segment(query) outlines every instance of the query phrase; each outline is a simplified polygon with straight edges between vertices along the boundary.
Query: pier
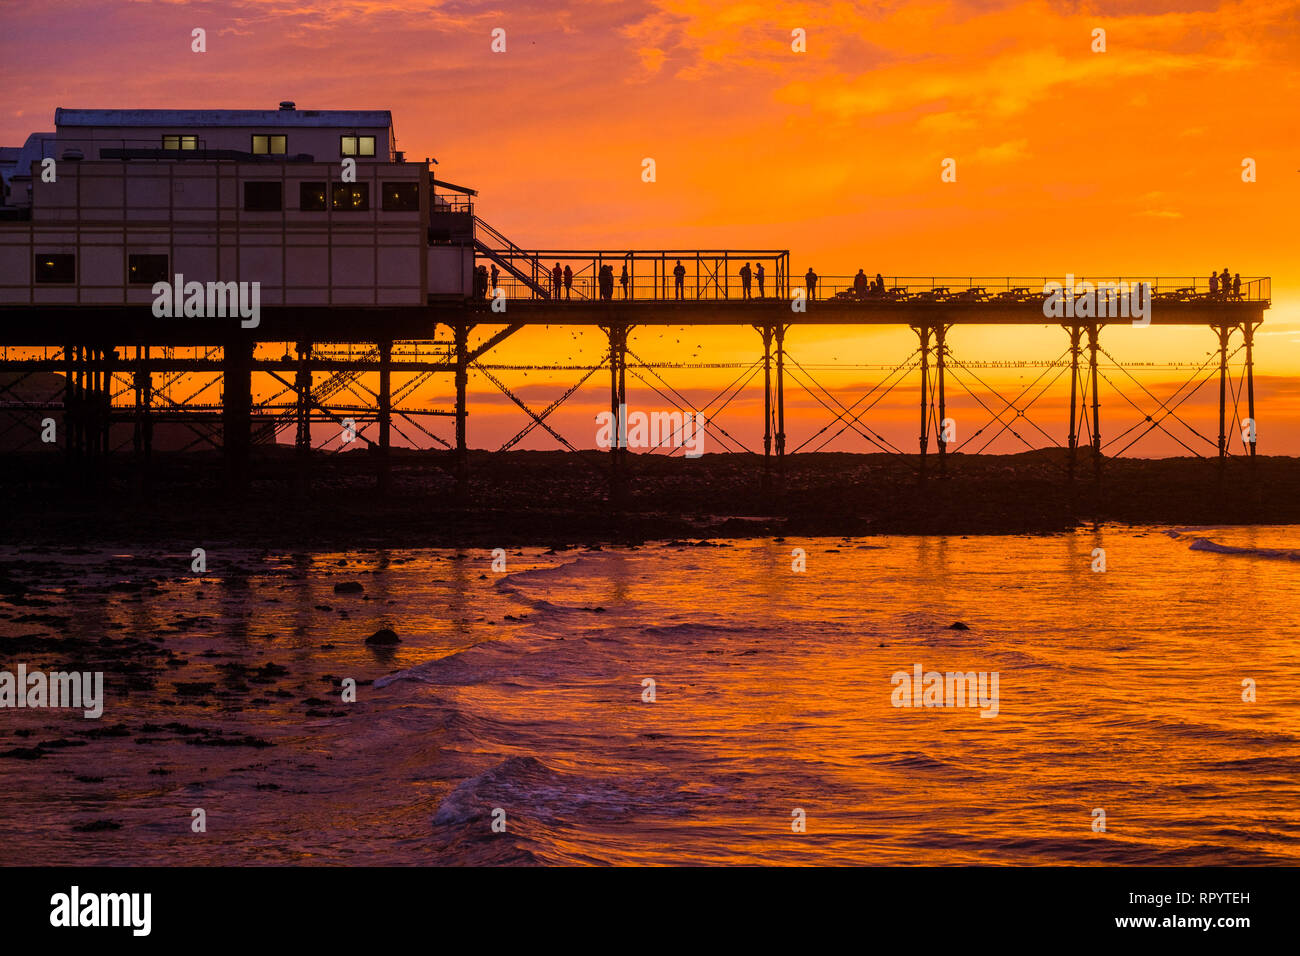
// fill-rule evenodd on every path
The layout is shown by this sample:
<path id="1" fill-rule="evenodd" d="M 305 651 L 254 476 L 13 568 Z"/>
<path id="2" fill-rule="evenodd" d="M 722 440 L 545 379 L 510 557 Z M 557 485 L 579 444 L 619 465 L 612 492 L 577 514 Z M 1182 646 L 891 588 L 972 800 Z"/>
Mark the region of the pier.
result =
<path id="1" fill-rule="evenodd" d="M 752 329 L 764 396 L 763 483 L 778 483 L 790 449 L 785 428 L 785 383 L 794 374 L 807 386 L 812 374 L 791 364 L 787 346 L 805 326 L 898 326 L 912 329 L 918 343 L 871 405 L 903 381 L 919 381 L 918 477 L 944 473 L 950 446 L 942 437 L 950 379 L 961 366 L 952 349 L 964 326 L 1060 326 L 1067 348 L 1051 366 L 1069 375 L 1068 479 L 1074 480 L 1080 444 L 1089 447 L 1097 479 L 1105 456 L 1098 382 L 1105 327 L 1130 321 L 1110 317 L 1046 318 L 1045 277 L 889 277 L 884 294 L 854 295 L 847 277 L 819 278 L 816 298 L 803 298 L 801 282 L 790 288 L 787 251 L 645 251 L 519 250 L 499 296 L 415 306 L 264 306 L 257 328 L 244 329 L 233 319 L 155 318 L 148 306 L 0 306 L 0 371 L 13 377 L 0 395 L 0 410 L 29 413 L 30 446 L 36 446 L 41 415 L 63 415 L 68 469 L 81 480 L 105 467 L 109 457 L 129 450 L 109 447 L 110 425 L 131 423 L 129 451 L 139 465 L 149 460 L 153 423 L 180 420 L 223 448 L 232 487 L 246 483 L 253 449 L 289 427 L 308 466 L 312 423 L 355 424 L 358 442 L 375 450 L 378 486 L 387 489 L 393 428 L 399 418 L 410 437 L 449 449 L 459 482 L 469 481 L 466 458 L 470 437 L 467 385 L 471 371 L 484 376 L 520 407 L 530 423 L 505 449 L 539 426 L 565 447 L 576 448 L 546 420 L 577 387 L 544 409 L 534 409 L 512 392 L 490 363 L 492 349 L 529 326 L 599 328 L 609 345 L 600 368 L 608 373 L 611 411 L 626 403 L 628 373 L 664 377 L 629 348 L 629 334 L 644 326 L 704 326 Z M 1149 334 L 1171 326 L 1204 328 L 1215 344 L 1214 356 L 1192 378 L 1218 377 L 1218 435 L 1204 437 L 1220 460 L 1230 455 L 1229 367 L 1240 362 L 1247 419 L 1256 420 L 1253 372 L 1255 335 L 1271 302 L 1268 278 L 1246 279 L 1238 296 L 1211 295 L 1202 280 L 1161 277 L 1080 277 L 1077 282 L 1149 284 Z M 526 283 L 514 275 L 522 261 L 572 263 L 579 258 L 589 265 L 572 300 L 554 299 L 544 282 Z M 63 398 L 37 406 L 10 400 L 23 378 L 40 371 L 64 376 Z M 591 280 L 603 264 L 625 264 L 640 278 L 625 300 L 616 284 L 613 299 L 600 299 Z M 743 298 L 739 284 L 723 277 L 739 262 L 770 263 L 767 296 Z M 833 426 L 855 430 L 880 450 L 888 450 L 863 422 L 864 410 L 825 393 Z M 444 375 L 452 398 L 447 408 L 411 408 L 400 403 L 419 385 Z M 220 375 L 220 400 L 206 388 L 184 398 L 165 397 L 161 385 L 198 372 Z M 692 263 L 682 298 L 676 297 L 669 269 L 678 258 Z M 627 450 L 616 440 L 610 450 L 610 475 L 615 487 Z M 448 439 L 427 425 L 438 417 L 455 419 Z M 274 398 L 255 402 L 254 379 L 273 386 Z M 1003 399 L 1007 416 L 1022 417 L 1029 405 Z M 362 375 L 378 375 L 378 390 L 353 388 Z M 1160 401 L 1148 432 L 1176 408 Z M 696 411 L 666 389 L 655 390 L 682 411 Z M 546 368 L 547 355 L 533 363 L 508 368 Z"/>

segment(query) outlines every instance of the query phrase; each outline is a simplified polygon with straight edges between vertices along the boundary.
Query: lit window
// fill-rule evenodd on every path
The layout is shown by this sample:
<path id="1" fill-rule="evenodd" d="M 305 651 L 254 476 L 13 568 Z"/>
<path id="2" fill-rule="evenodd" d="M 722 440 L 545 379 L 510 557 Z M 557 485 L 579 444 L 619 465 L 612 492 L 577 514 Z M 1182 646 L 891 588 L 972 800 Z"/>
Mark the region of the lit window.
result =
<path id="1" fill-rule="evenodd" d="M 375 156 L 375 136 L 341 136 L 341 156 Z"/>
<path id="2" fill-rule="evenodd" d="M 168 134 L 162 137 L 163 147 L 164 150 L 197 150 L 197 135 Z"/>
<path id="3" fill-rule="evenodd" d="M 332 184 L 332 208 L 336 211 L 369 211 L 369 183 L 337 183 Z"/>
<path id="4" fill-rule="evenodd" d="M 326 184 L 322 182 L 300 182 L 300 211 L 326 211 Z"/>
<path id="5" fill-rule="evenodd" d="M 36 254 L 34 264 L 34 278 L 37 283 L 62 283 L 66 284 L 75 282 L 75 254 Z"/>
<path id="6" fill-rule="evenodd" d="M 168 256 L 164 254 L 133 254 L 128 256 L 128 281 L 132 284 L 151 284 L 169 279 Z"/>
<path id="7" fill-rule="evenodd" d="M 419 189 L 419 184 L 415 182 L 385 182 L 382 187 L 383 197 L 382 207 L 384 211 L 418 211 L 420 206 Z"/>
<path id="8" fill-rule="evenodd" d="M 256 155 L 284 155 L 287 151 L 287 137 L 283 135 L 266 135 L 254 134 L 252 138 L 252 147 L 251 152 Z"/>

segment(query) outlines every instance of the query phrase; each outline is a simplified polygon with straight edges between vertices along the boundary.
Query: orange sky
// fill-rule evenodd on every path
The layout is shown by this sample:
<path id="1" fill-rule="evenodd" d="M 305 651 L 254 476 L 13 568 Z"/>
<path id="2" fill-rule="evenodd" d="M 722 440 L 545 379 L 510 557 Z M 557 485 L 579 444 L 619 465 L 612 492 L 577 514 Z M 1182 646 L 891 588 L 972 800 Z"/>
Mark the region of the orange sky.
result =
<path id="1" fill-rule="evenodd" d="M 1261 452 L 1300 453 L 1300 406 L 1292 381 L 1300 366 L 1300 281 L 1294 222 L 1300 203 L 1297 55 L 1300 51 L 1300 2 L 1118 2 L 753 3 L 681 2 L 475 4 L 402 0 L 50 3 L 20 1 L 5 5 L 0 143 L 17 146 L 31 131 L 51 129 L 54 107 L 270 107 L 287 98 L 304 108 L 390 108 L 407 157 L 435 156 L 441 177 L 480 189 L 479 214 L 525 247 L 788 247 L 796 273 L 851 274 L 860 266 L 890 275 L 1208 274 L 1212 268 L 1273 277 L 1274 304 L 1256 349 Z M 799 330 L 788 346 L 798 360 L 894 364 L 912 348 L 903 332 L 847 333 Z M 1201 361 L 1214 342 L 1210 330 L 1116 330 L 1102 339 L 1120 361 Z M 1064 332 L 960 330 L 949 342 L 960 359 L 1052 359 L 1065 348 Z M 478 379 L 472 444 L 497 445 L 527 420 Z M 750 360 L 756 356 L 753 332 L 689 332 L 694 359 Z M 560 426 L 575 444 L 590 446 L 608 378 L 598 374 Z M 889 398 L 878 427 L 915 448 L 914 391 Z M 543 407 L 578 377 L 502 374 Z M 693 396 L 718 391 L 735 373 L 726 370 L 664 373 Z M 1122 430 L 1142 415 L 1103 386 L 1103 431 Z M 827 417 L 792 395 L 792 446 L 821 427 Z M 539 334 L 515 339 L 494 356 L 501 363 L 534 359 L 550 341 Z M 648 331 L 631 342 L 646 360 L 693 360 Z M 757 391 L 727 430 L 752 437 L 761 431 Z M 881 372 L 831 373 L 850 401 Z M 1063 441 L 1062 393 L 1053 392 L 1042 425 Z M 1139 376 L 1159 395 L 1172 391 L 1183 376 L 1154 369 Z M 980 375 L 1011 397 L 1020 371 Z M 1195 424 L 1217 432 L 1213 403 L 1190 412 Z M 188 35 L 198 25 L 208 31 L 208 53 L 191 54 Z M 554 358 L 587 358 L 600 346 L 590 333 L 584 347 Z M 488 49 L 494 27 L 507 30 L 507 53 Z M 1258 182 L 1241 182 L 1242 158 L 1257 160 Z M 642 158 L 656 159 L 658 182 L 641 182 Z M 939 181 L 944 157 L 957 161 L 957 183 Z M 791 29 L 807 32 L 807 53 L 791 52 Z M 1091 32 L 1107 30 L 1107 53 L 1091 52 Z M 421 398 L 445 408 L 449 403 L 442 385 Z M 1152 455 L 1176 449 L 1153 441 L 1132 450 Z M 633 390 L 633 402 L 660 409 L 663 401 Z M 541 432 L 531 447 L 555 447 Z M 1217 383 L 1199 394 L 1217 401 Z"/>

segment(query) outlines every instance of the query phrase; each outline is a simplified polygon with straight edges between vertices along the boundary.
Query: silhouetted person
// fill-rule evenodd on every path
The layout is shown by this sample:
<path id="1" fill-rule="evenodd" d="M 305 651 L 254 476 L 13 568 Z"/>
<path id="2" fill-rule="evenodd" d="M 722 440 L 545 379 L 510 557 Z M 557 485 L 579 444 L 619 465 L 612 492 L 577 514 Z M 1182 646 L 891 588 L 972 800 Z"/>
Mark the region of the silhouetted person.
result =
<path id="1" fill-rule="evenodd" d="M 1221 273 L 1220 281 L 1220 285 L 1223 296 L 1226 298 L 1230 294 L 1232 275 L 1226 266 Z"/>
<path id="2" fill-rule="evenodd" d="M 816 288 L 818 277 L 811 267 L 810 267 L 805 276 L 806 290 L 808 299 L 815 299 L 816 295 Z"/>
<path id="3" fill-rule="evenodd" d="M 684 279 L 686 271 L 680 260 L 678 260 L 673 271 L 675 279 L 675 299 L 684 299 Z"/>
<path id="4" fill-rule="evenodd" d="M 603 270 L 602 281 L 604 294 L 604 298 L 608 301 L 612 301 L 613 297 L 614 278 L 614 274 L 612 265 L 604 265 Z"/>
<path id="5" fill-rule="evenodd" d="M 555 300 L 559 300 L 561 296 L 563 273 L 557 261 L 552 271 L 553 288 Z"/>
<path id="6" fill-rule="evenodd" d="M 1232 287 L 1233 297 L 1237 299 L 1241 298 L 1241 277 L 1239 273 L 1236 273 L 1233 279 Z"/>
<path id="7" fill-rule="evenodd" d="M 742 283 L 742 298 L 747 299 L 751 298 L 751 279 L 752 273 L 749 264 L 745 263 L 739 271 L 739 273 Z"/>
<path id="8" fill-rule="evenodd" d="M 624 299 L 628 299 L 629 283 L 629 275 L 627 265 L 623 264 L 620 280 Z"/>
<path id="9" fill-rule="evenodd" d="M 878 272 L 875 281 L 877 290 L 880 294 L 884 294 L 885 290 L 885 284 L 883 278 L 883 276 Z"/>
<path id="10" fill-rule="evenodd" d="M 1212 272 L 1209 279 L 1210 287 L 1210 296 L 1217 296 L 1219 291 L 1219 279 L 1216 273 Z"/>
<path id="11" fill-rule="evenodd" d="M 573 280 L 573 274 L 570 267 L 566 265 L 563 271 L 563 278 L 565 293 L 565 299 L 568 300 L 571 298 L 571 292 Z"/>
<path id="12" fill-rule="evenodd" d="M 498 287 L 499 277 L 500 273 L 495 263 L 491 267 L 490 275 L 491 283 L 491 290 L 495 291 Z"/>
<path id="13" fill-rule="evenodd" d="M 765 275 L 763 264 L 759 263 L 756 266 L 756 270 L 755 275 L 757 280 L 760 299 L 765 297 L 764 287 Z"/>
<path id="14" fill-rule="evenodd" d="M 868 289 L 868 280 L 863 269 L 860 269 L 854 278 L 853 285 L 854 293 L 856 298 L 861 299 L 866 297 Z"/>

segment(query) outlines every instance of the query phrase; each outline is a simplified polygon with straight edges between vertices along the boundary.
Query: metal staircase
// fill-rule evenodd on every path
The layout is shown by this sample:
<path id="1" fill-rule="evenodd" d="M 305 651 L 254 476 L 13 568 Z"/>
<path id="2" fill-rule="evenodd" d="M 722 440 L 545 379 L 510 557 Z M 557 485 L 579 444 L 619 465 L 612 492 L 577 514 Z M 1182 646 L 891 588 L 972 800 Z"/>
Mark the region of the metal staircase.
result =
<path id="1" fill-rule="evenodd" d="M 474 215 L 474 244 L 476 252 L 489 258 L 500 265 L 510 274 L 531 289 L 537 298 L 551 299 L 551 288 L 550 271 L 536 256 L 525 251 L 508 239 L 479 216 Z"/>

